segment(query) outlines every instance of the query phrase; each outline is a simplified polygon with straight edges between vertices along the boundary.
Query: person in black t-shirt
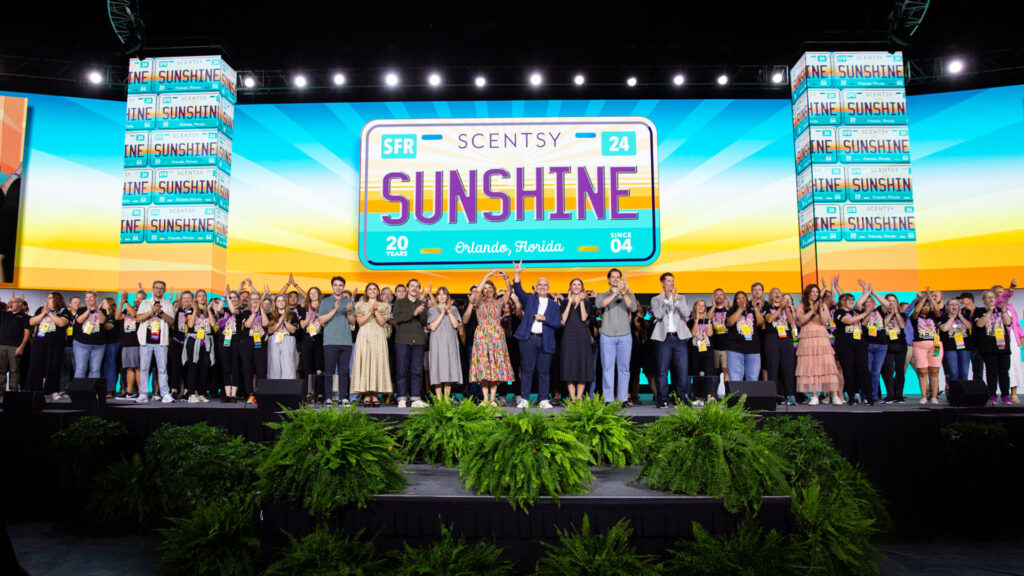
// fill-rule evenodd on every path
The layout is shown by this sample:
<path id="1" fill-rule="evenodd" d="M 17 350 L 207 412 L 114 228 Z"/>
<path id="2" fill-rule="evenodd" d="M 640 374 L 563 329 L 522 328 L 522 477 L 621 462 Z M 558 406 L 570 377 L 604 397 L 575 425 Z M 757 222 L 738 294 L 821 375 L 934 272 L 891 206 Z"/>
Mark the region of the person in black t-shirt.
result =
<path id="1" fill-rule="evenodd" d="M 1003 403 L 1011 404 L 1009 372 L 1011 348 L 1009 340 L 1012 336 L 1009 327 L 1013 319 L 1004 304 L 996 308 L 996 295 L 992 290 L 986 290 L 982 295 L 983 308 L 976 308 L 972 320 L 979 332 L 977 341 L 979 350 L 985 365 L 985 373 L 990 395 L 990 404 L 998 403 L 997 388 Z"/>
<path id="2" fill-rule="evenodd" d="M 969 376 L 971 350 L 969 346 L 972 323 L 966 316 L 959 299 L 950 299 L 941 313 L 939 318 L 940 326 L 945 327 L 940 329 L 940 339 L 944 350 L 943 363 L 947 382 L 962 380 L 967 380 Z"/>
<path id="3" fill-rule="evenodd" d="M 726 324 L 728 331 L 728 340 L 727 365 L 730 381 L 758 380 L 760 374 L 761 352 L 761 341 L 759 329 L 764 326 L 764 317 L 762 313 L 762 303 L 751 305 L 745 292 L 740 291 L 735 294 L 732 308 L 729 309 Z"/>
<path id="4" fill-rule="evenodd" d="M 873 405 L 868 366 L 867 344 L 864 324 L 875 309 L 875 302 L 867 297 L 871 293 L 866 290 L 859 300 L 849 293 L 845 293 L 840 296 L 835 317 L 836 328 L 835 333 L 835 346 L 836 356 L 843 373 L 845 390 L 850 404 L 856 404 L 855 394 L 859 391 L 862 401 Z"/>
<path id="5" fill-rule="evenodd" d="M 26 388 L 30 390 L 42 390 L 53 395 L 56 400 L 59 396 L 59 391 L 64 348 L 65 330 L 73 321 L 72 313 L 65 307 L 62 294 L 58 292 L 50 292 L 47 297 L 45 305 L 37 310 L 35 315 L 29 319 L 29 324 L 36 329 Z"/>
<path id="6" fill-rule="evenodd" d="M 730 305 L 728 298 L 722 288 L 716 288 L 712 296 L 712 302 L 711 317 L 712 325 L 711 346 L 714 351 L 714 361 L 715 375 L 723 375 L 724 382 L 729 380 L 727 361 L 728 340 L 726 322 Z"/>
<path id="7" fill-rule="evenodd" d="M 970 352 L 971 370 L 971 378 L 977 380 L 983 379 L 984 365 L 980 354 L 978 348 L 977 342 L 980 331 L 973 326 L 967 339 L 967 348 Z M 963 310 L 963 316 L 969 319 L 973 318 L 976 308 L 974 295 L 970 292 L 963 292 L 958 296 Z"/>
<path id="8" fill-rule="evenodd" d="M 102 364 L 105 348 L 105 341 L 102 331 L 108 321 L 106 315 L 100 308 L 96 292 L 88 291 L 85 295 L 85 306 L 81 307 L 74 311 L 75 315 L 73 327 L 74 340 L 73 347 L 75 362 L 74 378 L 100 378 L 102 371 Z"/>
<path id="9" fill-rule="evenodd" d="M 119 305 L 115 312 L 116 327 L 119 337 L 122 372 L 124 377 L 122 391 L 126 397 L 137 399 L 139 390 L 139 375 L 140 359 L 138 335 L 137 309 L 139 305 L 148 296 L 144 289 L 140 288 L 134 295 L 133 303 L 129 304 L 127 291 L 122 292 Z"/>
<path id="10" fill-rule="evenodd" d="M 115 320 L 116 301 L 112 298 L 108 297 L 102 300 L 100 306 L 107 321 L 103 324 L 101 333 L 104 345 L 104 355 L 101 370 L 107 385 L 107 398 L 113 398 L 116 392 L 117 380 L 117 366 L 119 350 L 119 336 Z"/>
<path id="11" fill-rule="evenodd" d="M 935 297 L 928 286 L 925 291 L 919 294 L 911 315 L 911 321 L 913 325 L 913 344 L 914 364 L 921 387 L 922 396 L 920 403 L 938 404 L 938 394 L 939 372 L 942 363 L 943 349 L 939 333 L 941 326 L 939 312 Z"/>
<path id="12" fill-rule="evenodd" d="M 22 311 L 22 301 L 12 294 L 7 310 L 0 312 L 0 392 L 5 391 L 8 384 L 13 392 L 20 389 L 20 369 L 21 359 L 26 351 L 31 332 L 28 322 L 28 315 Z"/>
<path id="13" fill-rule="evenodd" d="M 796 406 L 795 375 L 795 350 L 793 346 L 793 332 L 796 325 L 796 315 L 791 299 L 785 301 L 780 289 L 774 287 L 770 290 L 767 307 L 765 311 L 765 329 L 763 333 L 763 346 L 765 365 L 765 376 L 768 381 L 775 381 L 778 395 L 784 398 L 787 405 Z"/>
<path id="14" fill-rule="evenodd" d="M 887 294 L 882 303 L 882 308 L 884 331 L 887 341 L 887 348 L 886 355 L 882 370 L 882 378 L 886 388 L 885 402 L 904 402 L 903 394 L 906 372 L 907 351 L 908 347 L 905 334 L 905 318 L 899 311 L 899 302 L 896 294 Z"/>

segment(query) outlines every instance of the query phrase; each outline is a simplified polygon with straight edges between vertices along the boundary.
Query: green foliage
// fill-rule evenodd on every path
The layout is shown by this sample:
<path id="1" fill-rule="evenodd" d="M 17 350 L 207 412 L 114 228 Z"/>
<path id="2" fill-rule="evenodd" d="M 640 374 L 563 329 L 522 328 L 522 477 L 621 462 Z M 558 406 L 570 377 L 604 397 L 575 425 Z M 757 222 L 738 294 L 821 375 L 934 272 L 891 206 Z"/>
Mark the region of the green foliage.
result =
<path id="1" fill-rule="evenodd" d="M 163 501 L 163 515 L 180 516 L 188 513 L 200 504 L 211 500 L 224 499 L 237 492 L 247 493 L 252 490 L 257 479 L 256 470 L 265 450 L 261 445 L 248 442 L 239 436 L 233 436 L 218 428 L 202 423 L 187 426 L 163 425 L 150 436 L 145 445 L 145 458 L 158 487 L 157 493 Z"/>
<path id="2" fill-rule="evenodd" d="M 368 576 L 387 573 L 388 559 L 377 552 L 372 542 L 363 538 L 364 531 L 360 530 L 353 536 L 348 536 L 339 531 L 333 531 L 322 525 L 318 525 L 313 532 L 298 540 L 285 531 L 290 541 L 290 545 L 280 558 L 266 569 L 263 576 Z"/>
<path id="3" fill-rule="evenodd" d="M 960 463 L 966 468 L 970 468 L 965 461 L 979 465 L 984 463 L 999 462 L 1006 458 L 1006 452 L 1015 449 L 1005 425 L 1001 422 L 984 422 L 965 420 L 950 424 L 941 428 L 940 432 L 946 449 L 953 461 Z"/>
<path id="4" fill-rule="evenodd" d="M 621 519 L 604 534 L 592 533 L 588 516 L 584 515 L 581 528 L 566 530 L 556 529 L 560 543 L 557 546 L 542 542 L 548 552 L 537 561 L 535 576 L 656 576 L 661 573 L 662 566 L 656 562 L 656 556 L 638 554 L 629 541 L 633 531 L 625 518 Z"/>
<path id="5" fill-rule="evenodd" d="M 486 542 L 480 542 L 470 546 L 462 535 L 457 539 L 452 535 L 451 527 L 441 524 L 442 535 L 433 545 L 423 548 L 413 548 L 405 544 L 403 550 L 391 553 L 396 565 L 394 576 L 417 576 L 421 575 L 438 576 L 505 576 L 513 574 L 513 563 L 502 558 L 503 549 Z"/>
<path id="6" fill-rule="evenodd" d="M 797 489 L 792 506 L 797 529 L 790 536 L 790 545 L 794 555 L 801 554 L 804 561 L 800 568 L 836 575 L 873 575 L 879 572 L 875 559 L 876 552 L 869 542 L 869 538 L 877 532 L 874 519 L 859 511 L 863 503 L 848 489 L 823 489 L 816 480 L 811 480 L 808 485 Z"/>
<path id="7" fill-rule="evenodd" d="M 542 492 L 557 500 L 559 495 L 586 492 L 594 479 L 589 467 L 594 462 L 591 454 L 572 433 L 566 430 L 562 421 L 533 410 L 524 410 L 517 414 L 507 414 L 490 429 L 490 434 L 479 442 L 473 443 L 461 462 L 460 481 L 478 494 L 488 493 L 498 497 L 506 497 L 513 508 L 525 509 L 537 501 Z"/>
<path id="8" fill-rule="evenodd" d="M 160 556 L 158 571 L 165 576 L 193 576 L 198 575 L 247 576 L 256 574 L 258 570 L 259 540 L 256 536 L 253 518 L 255 509 L 251 498 L 235 496 L 227 500 L 214 500 L 201 505 L 185 518 L 172 520 L 172 525 L 159 531 L 164 539 L 159 546 Z"/>
<path id="9" fill-rule="evenodd" d="M 809 417 L 794 418 L 775 417 L 766 419 L 763 429 L 774 450 L 792 464 L 790 482 L 794 488 L 792 508 L 798 529 L 789 537 L 794 557 L 799 557 L 803 568 L 834 574 L 877 574 L 876 551 L 869 541 L 871 537 L 888 529 L 890 520 L 884 502 L 864 475 L 847 461 L 836 448 L 820 424 Z"/>
<path id="10" fill-rule="evenodd" d="M 399 491 L 407 484 L 400 470 L 390 426 L 377 422 L 355 408 L 337 411 L 319 410 L 306 406 L 296 410 L 286 410 L 283 422 L 266 424 L 281 431 L 279 438 L 259 467 L 259 488 L 263 502 L 287 499 L 298 501 L 314 516 L 323 517 L 340 507 L 353 503 L 363 508 L 375 494 Z"/>
<path id="11" fill-rule="evenodd" d="M 77 420 L 66 428 L 53 434 L 50 441 L 50 446 L 54 453 L 57 469 L 63 484 L 74 489 L 85 488 L 90 485 L 94 476 L 102 471 L 122 454 L 127 436 L 127 429 L 123 423 L 105 420 L 94 416 L 85 416 Z"/>
<path id="12" fill-rule="evenodd" d="M 487 436 L 489 430 L 494 424 L 497 411 L 492 407 L 467 401 L 457 404 L 448 399 L 438 399 L 431 406 L 413 411 L 399 428 L 399 440 L 402 446 L 401 453 L 406 460 L 421 460 L 429 464 L 439 464 L 449 467 L 457 467 L 461 459 L 473 443 L 479 442 Z"/>
<path id="13" fill-rule="evenodd" d="M 158 491 L 150 470 L 141 455 L 135 454 L 129 459 L 124 457 L 97 476 L 92 493 L 86 505 L 86 514 L 89 521 L 95 525 L 128 533 L 153 526 L 159 521 L 163 509 L 158 499 Z"/>
<path id="14" fill-rule="evenodd" d="M 787 479 L 789 467 L 785 460 L 771 448 L 765 438 L 766 434 L 757 428 L 755 418 L 742 407 L 742 402 L 730 408 L 725 402 L 710 402 L 701 409 L 679 405 L 667 416 L 658 419 L 647 427 L 647 460 L 637 477 L 655 489 L 674 493 L 701 494 L 723 499 L 726 510 L 734 513 L 742 510 L 757 511 L 764 495 L 788 494 L 789 490 Z"/>
<path id="15" fill-rule="evenodd" d="M 670 557 L 666 564 L 665 574 L 688 576 L 693 575 L 753 576 L 763 574 L 781 576 L 797 573 L 791 562 L 784 537 L 773 530 L 766 533 L 756 521 L 749 516 L 740 522 L 731 534 L 713 536 L 697 522 L 692 523 L 695 541 L 680 540 L 677 544 L 677 549 L 670 550 Z"/>
<path id="16" fill-rule="evenodd" d="M 597 464 L 622 468 L 636 463 L 639 458 L 640 440 L 640 433 L 630 417 L 625 415 L 625 408 L 617 402 L 605 403 L 598 395 L 575 400 L 567 404 L 565 412 L 555 417 L 564 420 L 566 429 L 577 438 L 588 448 Z"/>

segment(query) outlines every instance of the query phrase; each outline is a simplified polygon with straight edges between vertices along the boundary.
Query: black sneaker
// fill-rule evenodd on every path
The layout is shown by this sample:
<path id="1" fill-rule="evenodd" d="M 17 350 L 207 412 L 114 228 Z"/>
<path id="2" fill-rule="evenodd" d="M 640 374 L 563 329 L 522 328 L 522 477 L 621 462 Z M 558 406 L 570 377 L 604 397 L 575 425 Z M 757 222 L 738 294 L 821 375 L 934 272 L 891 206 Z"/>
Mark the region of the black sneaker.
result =
<path id="1" fill-rule="evenodd" d="M 661 400 L 656 403 L 656 407 L 659 409 L 663 409 L 668 407 L 668 403 L 665 401 Z"/>

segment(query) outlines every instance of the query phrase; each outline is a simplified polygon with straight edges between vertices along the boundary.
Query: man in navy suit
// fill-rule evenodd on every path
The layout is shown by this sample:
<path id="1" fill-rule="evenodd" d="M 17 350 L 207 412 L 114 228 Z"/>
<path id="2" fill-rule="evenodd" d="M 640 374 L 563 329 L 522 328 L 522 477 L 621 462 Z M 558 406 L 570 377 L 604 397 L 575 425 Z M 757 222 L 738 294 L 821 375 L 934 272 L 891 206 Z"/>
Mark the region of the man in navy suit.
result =
<path id="1" fill-rule="evenodd" d="M 522 262 L 514 263 L 514 279 L 513 288 L 523 307 L 523 318 L 514 335 L 520 344 L 522 396 L 516 406 L 520 408 L 528 408 L 534 372 L 538 373 L 538 406 L 542 409 L 552 408 L 548 399 L 550 386 L 550 368 L 552 356 L 556 349 L 555 330 L 561 326 L 561 313 L 556 302 L 548 297 L 549 283 L 547 279 L 542 277 L 537 280 L 533 294 L 527 294 L 522 288 L 520 278 Z"/>

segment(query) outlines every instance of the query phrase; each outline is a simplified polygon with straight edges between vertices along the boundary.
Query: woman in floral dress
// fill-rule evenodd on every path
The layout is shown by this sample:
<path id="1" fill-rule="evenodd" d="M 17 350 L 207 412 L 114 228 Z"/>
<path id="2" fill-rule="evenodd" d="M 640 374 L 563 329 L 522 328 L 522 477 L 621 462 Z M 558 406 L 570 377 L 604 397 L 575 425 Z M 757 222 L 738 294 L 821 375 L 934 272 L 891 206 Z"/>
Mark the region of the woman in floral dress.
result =
<path id="1" fill-rule="evenodd" d="M 470 382 L 479 382 L 483 390 L 483 402 L 496 406 L 495 399 L 495 392 L 498 384 L 513 380 L 513 373 L 505 340 L 505 335 L 500 324 L 502 307 L 507 303 L 512 291 L 507 274 L 496 269 L 487 274 L 479 284 L 480 288 L 475 298 L 471 302 L 477 314 L 478 326 L 475 330 L 470 371 Z M 489 278 L 495 275 L 503 276 L 506 284 L 506 289 L 501 299 L 496 299 L 496 288 Z"/>
<path id="2" fill-rule="evenodd" d="M 351 377 L 351 392 L 363 395 L 362 403 L 364 407 L 372 406 L 376 407 L 381 406 L 377 394 L 388 394 L 393 392 L 389 360 L 386 326 L 391 310 L 390 305 L 380 301 L 378 285 L 371 282 L 366 285 L 364 297 L 354 306 L 354 314 L 360 327 L 354 347 Z"/>

